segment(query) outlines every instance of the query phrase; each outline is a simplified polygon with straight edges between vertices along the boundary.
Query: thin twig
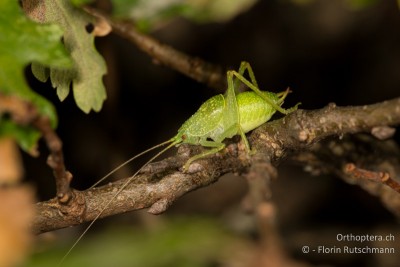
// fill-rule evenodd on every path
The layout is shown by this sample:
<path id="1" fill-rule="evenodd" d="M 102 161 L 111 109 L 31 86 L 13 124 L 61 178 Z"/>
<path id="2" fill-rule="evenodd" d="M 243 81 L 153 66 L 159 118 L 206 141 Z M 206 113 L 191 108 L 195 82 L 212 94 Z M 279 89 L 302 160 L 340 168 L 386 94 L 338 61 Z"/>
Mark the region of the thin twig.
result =
<path id="1" fill-rule="evenodd" d="M 0 93 L 0 114 L 5 113 L 10 114 L 11 119 L 16 123 L 25 126 L 30 125 L 40 131 L 50 152 L 47 162 L 50 167 L 52 168 L 56 182 L 57 196 L 58 201 L 63 204 L 68 203 L 72 196 L 72 193 L 70 187 L 70 182 L 72 178 L 72 174 L 66 170 L 62 148 L 62 141 L 51 127 L 49 118 L 40 114 L 32 104 L 14 96 L 8 96 Z"/>
<path id="2" fill-rule="evenodd" d="M 131 21 L 122 21 L 108 16 L 93 8 L 85 7 L 85 10 L 92 15 L 109 23 L 114 33 L 128 40 L 134 44 L 140 49 L 154 59 L 154 62 L 162 64 L 176 70 L 185 75 L 197 81 L 217 90 L 224 92 L 226 88 L 226 76 L 221 67 L 205 61 L 197 57 L 190 56 L 166 44 L 164 44 L 150 36 L 139 32 Z"/>
<path id="3" fill-rule="evenodd" d="M 318 176 L 324 173 L 332 173 L 340 177 L 349 184 L 356 184 L 371 194 L 379 198 L 384 206 L 395 215 L 400 217 L 400 195 L 395 184 L 391 183 L 399 183 L 394 179 L 400 175 L 400 149 L 393 140 L 380 141 L 370 135 L 362 134 L 356 135 L 346 136 L 340 140 L 331 138 L 315 144 L 305 151 L 302 151 L 291 156 L 292 161 L 303 166 L 305 170 L 314 175 Z M 369 169 L 378 170 L 377 172 L 371 172 L 366 170 L 354 169 L 347 162 L 351 162 L 358 166 L 368 166 Z M 388 185 L 387 186 L 379 180 L 383 178 Z M 389 174 L 390 179 L 386 180 Z"/>
<path id="4" fill-rule="evenodd" d="M 353 163 L 347 163 L 344 168 L 344 172 L 354 178 L 359 179 L 366 179 L 373 182 L 385 184 L 397 192 L 400 193 L 400 185 L 398 182 L 391 178 L 390 174 L 387 172 L 377 172 L 364 169 L 358 167 Z"/>

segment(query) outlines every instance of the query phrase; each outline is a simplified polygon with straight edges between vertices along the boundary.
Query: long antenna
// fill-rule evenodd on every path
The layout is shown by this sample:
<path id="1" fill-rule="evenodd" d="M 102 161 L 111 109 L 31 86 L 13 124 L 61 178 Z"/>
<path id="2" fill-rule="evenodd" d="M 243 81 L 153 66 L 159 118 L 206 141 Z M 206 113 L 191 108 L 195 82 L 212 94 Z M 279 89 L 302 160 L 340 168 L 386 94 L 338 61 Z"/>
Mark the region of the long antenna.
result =
<path id="1" fill-rule="evenodd" d="M 90 189 L 92 189 L 93 188 L 106 179 L 111 175 L 129 163 L 135 159 L 155 149 L 165 145 L 172 142 L 173 141 L 171 138 L 170 140 L 163 142 L 148 149 L 132 157 L 126 161 L 115 168 L 100 179 L 89 188 Z"/>
<path id="2" fill-rule="evenodd" d="M 116 198 L 129 184 L 136 177 L 139 172 L 158 157 L 172 147 L 178 143 L 180 142 L 178 141 L 174 141 L 161 151 L 154 156 L 138 169 L 122 186 L 116 193 L 106 204 L 96 216 L 84 231 L 78 238 L 71 247 L 68 251 L 63 257 L 58 265 L 59 266 L 63 265 L 62 264 L 76 246 L 91 227 Z M 172 140 L 165 142 L 156 146 L 157 147 L 158 147 L 164 144 L 171 142 Z M 156 148 L 154 147 L 149 150 Z M 144 152 L 140 153 L 143 154 Z M 126 161 L 124 164 L 127 163 Z"/>

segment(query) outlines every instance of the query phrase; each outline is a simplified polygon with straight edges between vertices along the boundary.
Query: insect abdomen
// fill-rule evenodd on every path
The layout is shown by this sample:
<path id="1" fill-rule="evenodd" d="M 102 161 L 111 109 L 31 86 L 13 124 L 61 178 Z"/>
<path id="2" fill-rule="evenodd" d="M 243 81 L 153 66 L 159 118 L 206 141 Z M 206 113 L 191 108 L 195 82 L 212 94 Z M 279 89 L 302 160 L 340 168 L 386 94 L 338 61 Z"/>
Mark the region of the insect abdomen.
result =
<path id="1" fill-rule="evenodd" d="M 256 128 L 269 120 L 276 111 L 272 106 L 267 103 L 259 96 L 253 92 L 244 92 L 237 95 L 236 97 L 238 105 L 239 113 L 240 125 L 244 132 L 246 133 Z M 264 92 L 271 101 L 273 101 L 279 105 L 278 102 L 279 98 L 273 93 L 268 92 Z"/>

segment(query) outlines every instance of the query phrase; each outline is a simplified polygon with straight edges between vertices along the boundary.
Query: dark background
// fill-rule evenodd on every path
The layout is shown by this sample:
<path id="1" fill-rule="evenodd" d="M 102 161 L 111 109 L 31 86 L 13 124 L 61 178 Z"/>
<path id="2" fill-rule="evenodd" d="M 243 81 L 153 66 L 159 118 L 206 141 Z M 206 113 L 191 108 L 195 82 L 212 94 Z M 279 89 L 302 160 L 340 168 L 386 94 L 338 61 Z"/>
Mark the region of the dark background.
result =
<path id="1" fill-rule="evenodd" d="M 395 1 L 378 1 L 372 5 L 358 9 L 352 9 L 342 1 L 317 1 L 308 5 L 295 5 L 291 1 L 260 1 L 248 11 L 225 23 L 200 24 L 180 18 L 151 33 L 154 37 L 182 51 L 227 68 L 237 69 L 242 59 L 250 62 L 262 90 L 278 92 L 290 87 L 293 92 L 287 99 L 284 107 L 289 107 L 300 101 L 302 109 L 319 109 L 332 102 L 338 105 L 364 105 L 398 97 L 400 92 L 400 11 Z M 29 81 L 56 104 L 59 114 L 58 132 L 63 141 L 66 163 L 69 169 L 74 174 L 73 187 L 80 189 L 87 188 L 111 169 L 138 152 L 172 137 L 183 122 L 196 111 L 200 104 L 217 92 L 172 70 L 155 64 L 151 59 L 130 43 L 113 34 L 104 38 L 98 39 L 96 45 L 107 61 L 109 74 L 105 79 L 108 97 L 101 112 L 86 115 L 77 108 L 71 94 L 62 104 L 57 100 L 55 91 L 48 84 L 44 85 L 29 77 Z M 319 230 L 325 233 L 335 233 L 339 231 L 371 233 L 381 228 L 390 229 L 398 226 L 395 218 L 380 204 L 379 200 L 356 186 L 347 184 L 335 176 L 311 176 L 288 162 L 280 166 L 278 179 L 273 184 L 272 199 L 277 206 L 281 235 L 291 255 L 318 264 L 330 264 L 336 266 L 378 266 L 373 256 L 357 255 L 353 257 L 306 256 L 297 251 L 295 240 L 302 234 L 313 236 Z M 230 209 L 240 209 L 240 202 L 246 191 L 245 179 L 238 177 L 227 176 L 214 185 L 187 195 L 177 202 L 164 216 L 175 214 L 207 214 L 213 216 L 222 216 Z M 44 200 L 54 196 L 54 186 L 51 173 L 45 164 L 46 147 L 41 145 L 42 156 L 38 159 L 25 158 L 28 178 L 36 185 L 40 197 Z M 144 161 L 138 160 L 136 164 L 118 173 L 115 177 L 126 177 Z M 28 173 L 35 173 L 35 178 L 29 177 Z"/>

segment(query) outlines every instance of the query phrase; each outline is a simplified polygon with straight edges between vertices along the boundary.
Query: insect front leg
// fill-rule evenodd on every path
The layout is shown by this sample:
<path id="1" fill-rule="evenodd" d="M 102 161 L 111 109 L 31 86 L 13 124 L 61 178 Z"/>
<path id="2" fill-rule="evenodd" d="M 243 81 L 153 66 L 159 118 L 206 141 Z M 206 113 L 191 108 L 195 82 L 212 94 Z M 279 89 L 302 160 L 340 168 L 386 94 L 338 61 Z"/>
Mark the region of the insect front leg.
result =
<path id="1" fill-rule="evenodd" d="M 195 161 L 196 160 L 203 158 L 216 153 L 223 149 L 225 146 L 225 144 L 223 143 L 211 141 L 203 140 L 201 140 L 199 144 L 205 147 L 211 147 L 211 149 L 209 149 L 203 152 L 188 159 L 188 160 L 183 167 L 183 170 L 186 171 L 188 170 L 191 163 Z"/>

